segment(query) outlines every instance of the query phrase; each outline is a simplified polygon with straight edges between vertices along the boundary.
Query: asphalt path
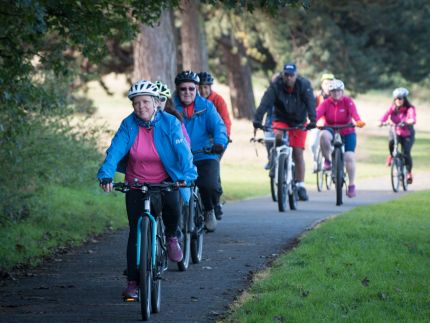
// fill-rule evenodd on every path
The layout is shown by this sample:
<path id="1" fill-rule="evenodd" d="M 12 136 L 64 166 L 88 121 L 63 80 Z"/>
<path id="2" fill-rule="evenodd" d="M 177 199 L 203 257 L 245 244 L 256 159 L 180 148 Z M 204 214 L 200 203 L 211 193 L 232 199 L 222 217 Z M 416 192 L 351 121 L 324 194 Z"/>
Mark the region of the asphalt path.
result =
<path id="1" fill-rule="evenodd" d="M 224 207 L 225 216 L 219 224 L 216 232 L 205 235 L 204 260 L 199 264 L 190 266 L 187 272 L 178 272 L 175 264 L 171 263 L 162 283 L 162 308 L 160 313 L 151 316 L 151 322 L 211 322 L 217 320 L 228 310 L 229 306 L 241 292 L 249 286 L 250 279 L 254 273 L 266 267 L 274 257 L 295 245 L 298 237 L 317 223 L 328 217 L 340 214 L 357 206 L 371 204 L 388 200 L 401 196 L 406 193 L 393 193 L 386 177 L 359 182 L 358 195 L 355 199 L 344 198 L 344 205 L 335 207 L 335 194 L 334 190 L 319 193 L 309 188 L 310 202 L 299 202 L 299 210 L 282 213 L 278 212 L 276 204 L 267 197 L 227 203 Z M 124 303 L 120 296 L 125 283 L 125 278 L 122 274 L 125 267 L 125 254 L 127 229 L 103 236 L 46 263 L 41 267 L 7 281 L 3 281 L 0 290 L 0 322 L 84 322 L 88 321 L 119 322 L 140 321 L 140 308 L 138 303 Z M 430 188 L 430 173 L 417 175 L 414 183 L 409 189 L 413 191 Z"/>

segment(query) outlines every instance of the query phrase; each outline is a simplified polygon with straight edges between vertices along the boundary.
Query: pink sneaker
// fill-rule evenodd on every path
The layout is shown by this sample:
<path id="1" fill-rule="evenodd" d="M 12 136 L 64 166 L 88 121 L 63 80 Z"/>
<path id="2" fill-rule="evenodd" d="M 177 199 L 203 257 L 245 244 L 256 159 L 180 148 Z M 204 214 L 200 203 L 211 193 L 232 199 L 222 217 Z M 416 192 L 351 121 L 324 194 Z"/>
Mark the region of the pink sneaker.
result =
<path id="1" fill-rule="evenodd" d="M 323 170 L 328 171 L 330 171 L 332 168 L 332 164 L 330 160 L 325 159 L 324 161 Z"/>
<path id="2" fill-rule="evenodd" d="M 173 236 L 174 237 L 168 237 L 167 240 L 167 251 L 169 259 L 174 262 L 179 262 L 183 259 L 183 254 L 180 246 L 177 237 Z"/>
<path id="3" fill-rule="evenodd" d="M 128 285 L 127 286 L 124 290 L 122 294 L 124 298 L 130 298 L 137 299 L 138 297 L 138 285 L 136 281 L 128 281 Z"/>
<path id="4" fill-rule="evenodd" d="M 352 198 L 356 196 L 355 185 L 349 185 L 348 188 L 346 195 L 350 198 Z"/>

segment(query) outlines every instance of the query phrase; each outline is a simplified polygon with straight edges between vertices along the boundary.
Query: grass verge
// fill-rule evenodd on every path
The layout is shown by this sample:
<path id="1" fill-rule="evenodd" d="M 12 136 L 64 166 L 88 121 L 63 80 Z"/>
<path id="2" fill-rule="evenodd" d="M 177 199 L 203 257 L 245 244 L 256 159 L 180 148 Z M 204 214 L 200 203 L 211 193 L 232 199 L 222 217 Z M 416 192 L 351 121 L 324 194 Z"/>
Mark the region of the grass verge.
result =
<path id="1" fill-rule="evenodd" d="M 425 322 L 430 316 L 430 290 L 428 284 L 430 280 L 430 242 L 429 238 L 430 226 L 430 216 L 428 212 L 430 205 L 430 190 L 404 196 L 400 199 L 376 205 L 357 208 L 341 216 L 323 223 L 303 237 L 296 248 L 278 259 L 268 271 L 266 278 L 256 281 L 247 293 L 243 300 L 223 322 L 333 322 L 337 321 L 360 322 Z"/>
<path id="2" fill-rule="evenodd" d="M 0 227 L 0 270 L 7 272 L 18 265 L 33 266 L 40 264 L 44 257 L 52 255 L 59 248 L 70 247 L 82 244 L 90 237 L 125 226 L 127 222 L 124 204 L 124 198 L 121 193 L 106 194 L 101 191 L 96 184 L 93 188 L 77 189 L 54 186 L 45 187 L 44 191 L 38 194 L 39 203 L 35 203 L 36 207 L 31 212 L 31 216 L 19 223 L 7 224 Z"/>

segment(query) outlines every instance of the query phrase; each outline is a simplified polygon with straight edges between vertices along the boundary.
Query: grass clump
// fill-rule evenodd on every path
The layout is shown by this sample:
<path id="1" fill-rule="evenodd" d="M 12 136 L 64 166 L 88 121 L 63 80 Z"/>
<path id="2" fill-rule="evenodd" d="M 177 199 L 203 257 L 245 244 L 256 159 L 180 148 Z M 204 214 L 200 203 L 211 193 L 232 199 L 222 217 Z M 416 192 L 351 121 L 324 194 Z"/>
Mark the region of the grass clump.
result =
<path id="1" fill-rule="evenodd" d="M 406 195 L 401 199 L 377 205 L 357 208 L 340 217 L 328 221 L 304 236 L 297 248 L 278 259 L 270 270 L 269 277 L 255 282 L 248 292 L 250 296 L 224 321 L 233 322 L 271 322 L 275 321 L 296 322 L 333 322 L 337 321 L 360 322 L 425 322 L 430 316 L 430 290 L 428 286 L 430 279 L 430 238 L 430 217 L 428 211 L 430 204 L 430 191 Z"/>

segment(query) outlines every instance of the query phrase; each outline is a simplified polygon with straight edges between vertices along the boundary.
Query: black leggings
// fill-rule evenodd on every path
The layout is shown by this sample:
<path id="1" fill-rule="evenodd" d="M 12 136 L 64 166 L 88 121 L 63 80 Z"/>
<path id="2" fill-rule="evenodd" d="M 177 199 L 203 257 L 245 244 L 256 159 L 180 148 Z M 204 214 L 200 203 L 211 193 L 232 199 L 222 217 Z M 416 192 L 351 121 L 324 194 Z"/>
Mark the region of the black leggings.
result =
<path id="1" fill-rule="evenodd" d="M 410 136 L 405 137 L 397 136 L 398 143 L 399 141 L 400 145 L 401 143 L 402 151 L 405 157 L 405 161 L 408 172 L 412 172 L 413 162 L 411 154 L 411 150 L 415 140 L 414 133 Z M 389 147 L 390 155 L 393 156 L 394 146 L 394 139 L 389 141 Z"/>
<path id="2" fill-rule="evenodd" d="M 127 248 L 127 274 L 129 282 L 130 280 L 138 281 L 138 274 L 136 266 L 136 246 L 137 242 L 136 237 L 138 219 L 143 210 L 144 197 L 141 191 L 137 190 L 131 190 L 126 193 L 126 206 L 129 224 L 129 232 Z M 169 192 L 163 191 L 160 193 L 152 193 L 151 198 L 151 214 L 155 216 L 161 213 L 165 229 L 166 236 L 175 236 L 177 233 L 178 221 L 180 213 L 179 194 L 179 190 L 174 190 Z"/>
<path id="3" fill-rule="evenodd" d="M 219 204 L 220 197 L 222 193 L 222 190 L 220 180 L 220 165 L 218 160 L 212 159 L 203 160 L 197 161 L 195 163 L 198 173 L 198 177 L 196 183 L 199 189 L 203 204 L 204 208 L 208 211 L 214 209 L 215 206 Z"/>

